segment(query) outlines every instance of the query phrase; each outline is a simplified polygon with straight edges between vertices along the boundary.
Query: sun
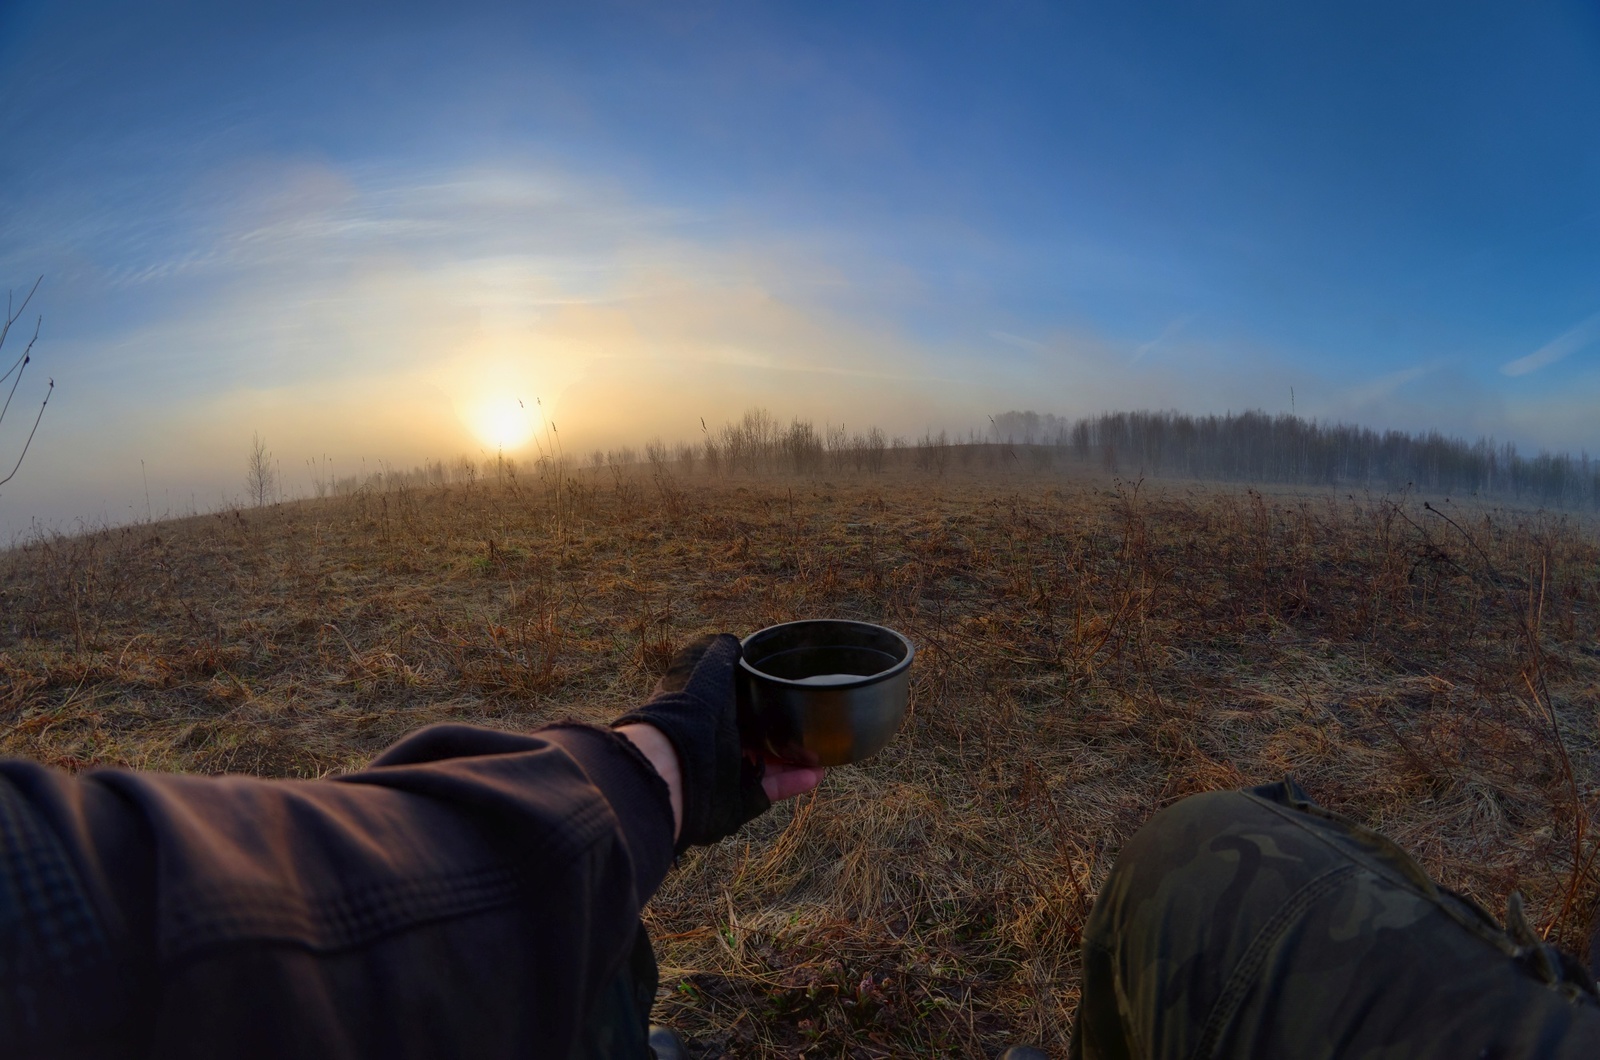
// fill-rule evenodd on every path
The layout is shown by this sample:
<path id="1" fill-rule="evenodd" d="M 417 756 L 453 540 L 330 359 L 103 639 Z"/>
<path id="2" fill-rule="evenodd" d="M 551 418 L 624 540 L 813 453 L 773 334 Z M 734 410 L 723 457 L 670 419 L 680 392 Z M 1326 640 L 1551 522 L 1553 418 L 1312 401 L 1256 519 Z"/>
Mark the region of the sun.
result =
<path id="1" fill-rule="evenodd" d="M 523 401 L 508 393 L 484 397 L 476 403 L 470 416 L 469 425 L 482 444 L 496 450 L 514 450 L 526 444 L 532 437 L 536 428 L 537 410 L 528 408 Z"/>

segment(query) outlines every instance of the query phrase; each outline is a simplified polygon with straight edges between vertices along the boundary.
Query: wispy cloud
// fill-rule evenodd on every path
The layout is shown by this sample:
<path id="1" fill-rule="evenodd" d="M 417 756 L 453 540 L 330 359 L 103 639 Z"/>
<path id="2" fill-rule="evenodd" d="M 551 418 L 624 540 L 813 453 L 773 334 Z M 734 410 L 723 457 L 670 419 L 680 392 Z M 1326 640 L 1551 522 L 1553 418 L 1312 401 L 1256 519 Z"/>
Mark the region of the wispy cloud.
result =
<path id="1" fill-rule="evenodd" d="M 1546 367 L 1563 359 L 1583 348 L 1600 337 L 1600 313 L 1596 313 L 1532 353 L 1502 365 L 1500 371 L 1505 375 L 1513 377 L 1525 375 Z"/>
<path id="2" fill-rule="evenodd" d="M 1386 374 L 1346 389 L 1340 397 L 1340 405 L 1354 411 L 1357 416 L 1379 403 L 1394 397 L 1405 386 L 1439 369 L 1443 362 L 1436 362 L 1415 366 Z"/>
<path id="3" fill-rule="evenodd" d="M 236 492 L 238 434 L 245 424 L 267 436 L 289 470 L 311 454 L 408 462 L 475 448 L 474 411 L 486 398 L 539 397 L 572 445 L 602 445 L 689 434 L 698 415 L 716 423 L 755 403 L 821 421 L 873 422 L 895 433 L 958 425 L 997 402 L 955 362 L 945 365 L 890 320 L 835 310 L 817 292 L 837 271 L 818 241 L 764 240 L 760 231 L 708 224 L 692 212 L 640 202 L 601 182 L 513 166 L 417 176 L 369 168 L 358 173 L 270 163 L 160 238 L 88 241 L 75 298 L 138 307 L 103 324 L 52 337 L 52 367 L 94 366 L 68 375 L 68 398 L 52 405 L 30 488 L 16 494 L 29 512 L 82 511 L 87 497 L 116 496 L 131 461 L 148 460 L 153 477 L 215 499 Z M 311 191 L 286 197 L 274 190 L 297 181 Z M 107 468 L 104 482 L 73 468 Z"/>
<path id="4" fill-rule="evenodd" d="M 1131 359 L 1131 363 L 1136 363 L 1153 350 L 1177 336 L 1194 318 L 1190 315 L 1183 315 L 1172 320 L 1156 338 L 1139 345 Z"/>

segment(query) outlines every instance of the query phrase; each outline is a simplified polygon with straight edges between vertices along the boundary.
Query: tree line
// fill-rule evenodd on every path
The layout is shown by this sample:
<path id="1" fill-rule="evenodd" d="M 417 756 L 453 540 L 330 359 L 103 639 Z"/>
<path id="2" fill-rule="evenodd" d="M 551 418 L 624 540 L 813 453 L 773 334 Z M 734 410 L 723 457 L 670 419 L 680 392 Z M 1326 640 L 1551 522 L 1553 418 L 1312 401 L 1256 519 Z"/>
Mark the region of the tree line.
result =
<path id="1" fill-rule="evenodd" d="M 1434 431 L 1414 433 L 1316 421 L 1256 411 L 1223 415 L 1192 416 L 1174 412 L 1112 412 L 1074 420 L 1030 411 L 1010 411 L 991 417 L 990 439 L 1007 444 L 1046 447 L 1120 472 L 1226 481 L 1264 482 L 1403 490 L 1409 486 L 1428 492 L 1502 497 L 1554 507 L 1600 509 L 1600 462 L 1587 454 L 1541 452 L 1531 456 L 1522 454 L 1513 443 L 1484 438 L 1471 442 Z"/>
<path id="2" fill-rule="evenodd" d="M 911 439 L 871 426 L 855 429 L 796 418 L 784 423 L 763 408 L 755 408 L 715 429 L 702 421 L 699 439 L 594 450 L 577 460 L 541 444 L 536 457 L 486 456 L 482 461 L 465 456 L 404 469 L 381 463 L 347 475 L 333 474 L 332 460 L 309 461 L 315 497 L 402 488 L 517 481 L 561 482 L 586 464 L 591 474 L 624 480 L 637 469 L 647 470 L 659 485 L 690 478 L 879 473 L 896 468 L 941 476 L 951 469 L 990 473 L 1020 469 L 1042 474 L 1074 461 L 1117 474 L 1236 482 L 1289 484 L 1495 497 L 1551 507 L 1600 510 L 1600 459 L 1546 451 L 1524 456 L 1513 443 L 1482 439 L 1472 443 L 1434 431 L 1414 434 L 1258 412 L 1201 416 L 1169 412 L 1112 412 L 1076 419 L 1015 409 L 990 417 L 987 431 L 954 436 L 942 431 Z M 258 504 L 281 498 L 280 476 L 257 438 L 250 463 L 251 499 Z"/>

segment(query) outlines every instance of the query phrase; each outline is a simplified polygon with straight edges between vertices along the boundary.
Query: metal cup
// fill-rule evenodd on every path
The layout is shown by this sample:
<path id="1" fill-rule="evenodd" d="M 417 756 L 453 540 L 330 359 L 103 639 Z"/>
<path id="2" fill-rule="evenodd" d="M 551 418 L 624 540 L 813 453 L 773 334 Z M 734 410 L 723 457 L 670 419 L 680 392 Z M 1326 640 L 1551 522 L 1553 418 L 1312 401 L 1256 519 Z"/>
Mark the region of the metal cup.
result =
<path id="1" fill-rule="evenodd" d="M 768 627 L 744 638 L 738 680 L 741 734 L 747 746 L 800 766 L 833 766 L 861 761 L 886 746 L 904 719 L 909 693 L 909 671 L 915 652 L 910 640 L 892 629 L 863 622 L 825 619 L 796 621 Z"/>

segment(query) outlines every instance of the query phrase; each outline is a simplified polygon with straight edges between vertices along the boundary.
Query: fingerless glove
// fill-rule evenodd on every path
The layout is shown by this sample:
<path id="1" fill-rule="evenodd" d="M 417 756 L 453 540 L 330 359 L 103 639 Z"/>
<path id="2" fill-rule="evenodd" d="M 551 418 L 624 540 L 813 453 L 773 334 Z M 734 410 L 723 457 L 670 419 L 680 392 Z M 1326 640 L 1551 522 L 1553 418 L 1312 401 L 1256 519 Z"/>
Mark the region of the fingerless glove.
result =
<path id="1" fill-rule="evenodd" d="M 761 785 L 765 765 L 759 756 L 746 756 L 741 744 L 738 720 L 736 674 L 741 652 L 740 642 L 728 633 L 698 639 L 676 654 L 649 701 L 612 722 L 612 727 L 638 723 L 653 725 L 665 735 L 678 754 L 682 780 L 683 817 L 676 853 L 694 845 L 708 845 L 734 833 L 740 826 L 764 812 L 771 805 Z"/>

